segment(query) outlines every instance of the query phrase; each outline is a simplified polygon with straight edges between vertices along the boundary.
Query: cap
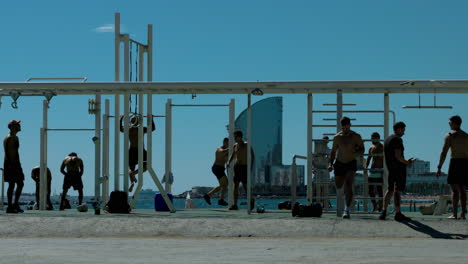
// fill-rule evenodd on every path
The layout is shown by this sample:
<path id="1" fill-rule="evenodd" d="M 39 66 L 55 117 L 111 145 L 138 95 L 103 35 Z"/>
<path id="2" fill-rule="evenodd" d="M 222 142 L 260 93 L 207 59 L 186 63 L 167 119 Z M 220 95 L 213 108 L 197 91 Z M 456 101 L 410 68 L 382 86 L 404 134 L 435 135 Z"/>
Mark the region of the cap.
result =
<path id="1" fill-rule="evenodd" d="M 11 120 L 10 122 L 9 120 L 8 127 L 9 129 L 12 125 L 16 125 L 21 123 L 21 121 L 19 120 Z"/>

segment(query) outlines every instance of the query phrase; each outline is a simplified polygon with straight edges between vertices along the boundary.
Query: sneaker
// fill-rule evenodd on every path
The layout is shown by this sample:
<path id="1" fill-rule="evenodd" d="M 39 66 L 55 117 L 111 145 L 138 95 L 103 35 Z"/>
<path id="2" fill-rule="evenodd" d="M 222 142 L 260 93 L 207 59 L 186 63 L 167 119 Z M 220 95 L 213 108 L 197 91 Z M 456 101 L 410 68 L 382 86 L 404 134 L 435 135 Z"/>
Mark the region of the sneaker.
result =
<path id="1" fill-rule="evenodd" d="M 396 213 L 394 219 L 396 220 L 394 221 L 402 222 L 406 222 L 411 221 L 411 218 L 407 217 L 401 213 Z"/>
<path id="2" fill-rule="evenodd" d="M 218 205 L 224 206 L 228 206 L 228 203 L 223 199 L 219 199 L 218 201 Z"/>
<path id="3" fill-rule="evenodd" d="M 211 200 L 209 195 L 205 194 L 203 197 L 205 200 L 207 204 L 211 205 Z"/>
<path id="4" fill-rule="evenodd" d="M 17 204 L 14 205 L 14 210 L 15 208 L 17 212 L 20 213 L 24 213 L 24 209 L 23 211 L 20 206 Z"/>
<path id="5" fill-rule="evenodd" d="M 14 206 L 10 206 L 6 209 L 6 213 L 11 214 L 17 214 L 18 212 Z"/>
<path id="6" fill-rule="evenodd" d="M 238 210 L 238 206 L 236 205 L 234 205 L 230 207 L 229 210 Z"/>
<path id="7" fill-rule="evenodd" d="M 381 220 L 386 220 L 386 210 L 383 210 L 380 215 L 379 218 Z"/>
<path id="8" fill-rule="evenodd" d="M 350 219 L 350 215 L 349 211 L 347 211 L 345 210 L 342 216 L 343 219 Z"/>

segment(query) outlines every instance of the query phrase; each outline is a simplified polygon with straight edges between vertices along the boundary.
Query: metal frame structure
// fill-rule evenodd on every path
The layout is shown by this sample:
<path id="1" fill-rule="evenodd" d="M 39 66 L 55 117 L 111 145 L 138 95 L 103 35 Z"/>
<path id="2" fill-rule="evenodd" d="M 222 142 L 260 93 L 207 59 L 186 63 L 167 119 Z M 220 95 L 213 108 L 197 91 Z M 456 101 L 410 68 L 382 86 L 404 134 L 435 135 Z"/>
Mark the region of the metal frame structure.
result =
<path id="1" fill-rule="evenodd" d="M 172 119 L 173 115 L 172 110 L 173 107 L 228 107 L 229 111 L 229 115 L 228 120 L 229 120 L 228 131 L 229 145 L 228 156 L 231 156 L 233 152 L 234 139 L 233 134 L 235 126 L 235 99 L 230 100 L 229 104 L 172 104 L 172 99 L 168 99 L 166 103 L 166 111 L 165 118 L 166 116 L 165 133 L 165 149 L 166 153 L 165 158 L 165 176 L 164 174 L 165 190 L 166 192 L 171 193 L 172 189 L 172 183 L 171 179 L 173 178 L 172 171 Z M 229 189 L 228 187 L 229 195 L 229 206 L 232 206 L 234 197 L 233 188 L 234 173 L 232 168 L 228 168 L 228 173 Z"/>
<path id="2" fill-rule="evenodd" d="M 340 130 L 339 121 L 343 113 L 342 95 L 348 93 L 375 94 L 384 94 L 384 136 L 388 137 L 389 119 L 389 93 L 405 93 L 426 94 L 437 93 L 453 94 L 468 93 L 468 80 L 418 80 L 370 81 L 309 81 L 223 82 L 152 82 L 152 53 L 153 49 L 152 38 L 152 25 L 148 25 L 148 41 L 146 45 L 131 39 L 128 34 L 120 34 L 120 13 L 115 13 L 115 78 L 113 82 L 8 82 L 0 83 L 0 97 L 9 96 L 13 99 L 14 107 L 17 106 L 16 101 L 21 96 L 45 96 L 48 100 L 43 101 L 43 126 L 41 130 L 41 160 L 40 164 L 41 198 L 41 209 L 45 209 L 45 189 L 47 161 L 47 114 L 48 102 L 52 96 L 63 95 L 95 95 L 96 106 L 94 135 L 95 149 L 95 199 L 99 202 L 101 198 L 100 186 L 103 181 L 101 176 L 101 95 L 114 95 L 115 104 L 114 151 L 114 172 L 115 180 L 114 189 L 120 189 L 119 177 L 120 167 L 120 136 L 119 123 L 121 94 L 124 98 L 124 188 L 128 190 L 128 162 L 129 94 L 139 94 L 141 103 L 144 94 L 147 94 L 147 124 L 151 125 L 153 115 L 151 111 L 153 94 L 247 94 L 248 108 L 248 123 L 247 140 L 250 141 L 251 133 L 251 93 L 260 91 L 265 94 L 307 94 L 307 182 L 312 184 L 312 127 L 313 123 L 312 114 L 312 94 L 337 94 L 337 130 Z M 141 51 L 147 53 L 147 82 L 141 82 L 129 82 L 129 46 L 130 42 L 139 45 Z M 152 151 L 148 151 L 148 170 L 161 192 L 166 194 L 151 166 Z M 120 60 L 120 45 L 124 43 L 124 79 L 121 83 Z M 108 161 L 108 154 L 104 151 L 102 158 L 104 179 L 109 174 Z M 104 122 L 103 149 L 108 150 L 109 144 L 105 138 L 109 133 L 110 129 L 107 121 Z M 248 156 L 248 174 L 249 186 L 248 199 L 251 195 L 250 176 L 250 150 Z M 312 190 L 308 190 L 307 197 L 309 204 L 312 198 Z M 147 133 L 148 147 L 152 142 L 151 133 Z M 139 159 L 139 165 L 142 164 L 142 148 L 140 148 Z M 172 206 L 167 195 L 163 195 L 168 205 Z M 106 102 L 106 117 L 110 117 L 108 110 L 108 102 Z M 139 130 L 140 139 L 144 137 Z M 139 54 L 140 59 L 145 55 Z M 108 190 L 102 193 L 107 195 Z M 251 211 L 249 199 L 249 212 Z M 139 73 L 143 73 L 142 67 Z"/>

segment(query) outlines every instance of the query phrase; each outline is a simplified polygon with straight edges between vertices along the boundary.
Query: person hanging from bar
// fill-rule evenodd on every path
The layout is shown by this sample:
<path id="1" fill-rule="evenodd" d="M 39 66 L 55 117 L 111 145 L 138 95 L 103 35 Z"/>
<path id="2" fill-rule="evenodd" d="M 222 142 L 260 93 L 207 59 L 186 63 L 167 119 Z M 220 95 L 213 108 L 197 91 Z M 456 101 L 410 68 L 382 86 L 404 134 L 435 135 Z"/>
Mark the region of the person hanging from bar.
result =
<path id="1" fill-rule="evenodd" d="M 229 168 L 232 161 L 235 157 L 236 161 L 234 168 L 234 204 L 228 210 L 238 210 L 237 204 L 239 192 L 239 186 L 242 182 L 243 189 L 247 194 L 247 149 L 250 149 L 251 153 L 251 168 L 253 171 L 254 157 L 254 152 L 249 143 L 243 140 L 243 135 L 242 131 L 238 130 L 233 132 L 236 144 L 235 142 L 234 146 L 233 153 L 229 159 L 227 167 Z M 251 208 L 253 203 L 253 199 L 249 202 L 251 202 Z"/>
<path id="2" fill-rule="evenodd" d="M 374 212 L 381 212 L 383 207 L 383 186 L 382 188 L 383 180 L 383 145 L 380 141 L 380 134 L 376 132 L 371 134 L 372 146 L 369 148 L 367 161 L 366 162 L 366 169 L 371 165 L 369 172 L 368 182 L 369 184 L 368 189 L 369 195 L 372 199 L 373 209 Z M 377 193 L 379 199 L 377 202 L 375 199 Z"/>
<path id="3" fill-rule="evenodd" d="M 208 204 L 211 205 L 211 195 L 216 194 L 214 193 L 220 192 L 220 198 L 218 201 L 218 205 L 227 206 L 228 204 L 224 199 L 228 186 L 228 179 L 225 172 L 225 165 L 227 161 L 228 157 L 229 147 L 229 139 L 224 137 L 223 141 L 223 145 L 217 148 L 215 152 L 215 160 L 212 169 L 213 174 L 218 178 L 219 185 L 203 196 L 203 197 Z"/>
<path id="4" fill-rule="evenodd" d="M 39 209 L 40 199 L 40 166 L 35 166 L 31 171 L 31 178 L 35 181 L 36 185 L 36 194 L 35 192 L 36 200 L 36 209 Z M 50 198 L 51 192 L 51 181 L 52 177 L 51 172 L 48 167 L 47 170 L 47 192 L 46 196 L 47 206 L 47 210 L 52 210 L 54 209 Z"/>
<path id="5" fill-rule="evenodd" d="M 331 173 L 334 169 L 335 173 L 335 184 L 338 193 L 344 186 L 346 205 L 343 215 L 343 219 L 350 219 L 350 208 L 353 203 L 353 187 L 355 174 L 357 170 L 357 160 L 365 151 L 363 140 L 359 134 L 351 130 L 351 120 L 347 117 L 343 117 L 340 119 L 342 130 L 334 136 L 332 149 L 331 151 L 328 169 Z"/>
<path id="6" fill-rule="evenodd" d="M 8 207 L 5 213 L 11 213 L 15 214 L 24 212 L 19 205 L 19 201 L 22 191 L 24 184 L 24 175 L 20 160 L 19 153 L 19 140 L 16 134 L 21 131 L 20 121 L 12 120 L 8 123 L 8 128 L 10 129 L 10 133 L 6 136 L 3 142 L 5 155 L 4 158 L 4 181 L 10 183 L 7 191 Z M 16 187 L 15 198 L 14 203 L 12 202 L 13 198 L 13 194 L 15 190 L 15 185 Z"/>
<path id="7" fill-rule="evenodd" d="M 447 182 L 450 186 L 452 190 L 452 194 L 453 214 L 448 218 L 453 219 L 458 219 L 458 203 L 460 199 L 461 209 L 460 219 L 466 219 L 467 207 L 466 209 L 467 198 L 464 186 L 468 186 L 468 134 L 461 129 L 462 120 L 460 116 L 453 116 L 449 118 L 449 124 L 451 131 L 445 136 L 443 148 L 440 155 L 439 165 L 437 167 L 437 177 L 440 177 L 442 166 L 446 158 L 448 150 L 451 149 L 451 156 L 448 173 Z"/>
<path id="8" fill-rule="evenodd" d="M 73 189 L 78 191 L 79 195 L 79 205 L 82 205 L 83 199 L 83 186 L 82 177 L 84 170 L 84 165 L 82 159 L 78 157 L 77 153 L 71 152 L 63 161 L 61 165 L 60 171 L 64 176 L 63 190 L 61 200 L 60 206 L 60 210 L 64 210 L 66 194 L 67 195 L 68 188 L 73 187 Z"/>
<path id="9" fill-rule="evenodd" d="M 128 192 L 132 192 L 134 185 L 137 181 L 136 175 L 138 174 L 138 169 L 136 169 L 136 165 L 138 165 L 138 151 L 139 153 L 138 145 L 139 139 L 138 132 L 139 120 L 138 116 L 135 115 L 130 118 L 129 135 L 129 140 L 130 144 L 129 153 L 129 175 L 131 182 Z M 147 171 L 147 152 L 145 148 L 143 143 L 143 172 Z M 122 133 L 124 132 L 123 119 L 124 116 L 121 116 L 120 121 L 120 130 Z M 155 124 L 153 119 L 152 124 L 152 128 L 151 132 L 155 131 Z M 143 126 L 143 133 L 148 133 L 148 128 Z"/>

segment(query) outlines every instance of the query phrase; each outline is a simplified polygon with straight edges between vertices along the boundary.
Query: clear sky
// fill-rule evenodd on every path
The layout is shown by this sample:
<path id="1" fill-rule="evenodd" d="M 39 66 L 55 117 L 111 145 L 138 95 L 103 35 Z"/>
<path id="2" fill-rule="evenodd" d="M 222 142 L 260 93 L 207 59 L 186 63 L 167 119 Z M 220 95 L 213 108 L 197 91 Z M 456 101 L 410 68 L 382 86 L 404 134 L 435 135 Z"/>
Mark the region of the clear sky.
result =
<path id="1" fill-rule="evenodd" d="M 123 29 L 139 41 L 146 42 L 146 24 L 154 24 L 154 81 L 161 81 L 362 80 L 468 79 L 468 21 L 466 1 L 285 1 L 264 0 L 248 1 L 191 1 L 158 1 L 4 1 L 0 10 L 0 31 L 2 35 L 0 47 L 0 82 L 21 82 L 30 77 L 52 77 L 85 76 L 91 81 L 114 81 L 114 56 L 112 26 L 115 12 L 121 12 Z M 227 110 L 199 109 L 174 109 L 173 148 L 174 193 L 179 193 L 195 185 L 216 185 L 216 180 L 210 170 L 216 148 L 226 134 Z M 438 104 L 455 106 L 453 110 L 404 110 L 400 106 L 417 104 L 419 96 L 415 95 L 390 95 L 391 109 L 397 112 L 397 119 L 407 122 L 407 134 L 404 138 L 407 155 L 431 161 L 431 168 L 435 169 L 444 134 L 448 131 L 447 118 L 456 113 L 468 120 L 467 95 L 437 95 Z M 0 113 L 1 134 L 8 134 L 6 123 L 13 118 L 23 120 L 23 130 L 19 135 L 21 144 L 20 153 L 26 176 L 25 192 L 33 192 L 34 184 L 30 177 L 30 169 L 39 164 L 39 131 L 42 119 L 41 98 L 20 98 L 18 110 L 10 108 L 11 98 L 3 98 Z M 48 163 L 53 173 L 53 191 L 60 192 L 63 179 L 58 171 L 62 159 L 71 151 L 76 151 L 84 160 L 86 165 L 84 179 L 86 195 L 94 192 L 93 148 L 91 132 L 50 132 Z M 306 154 L 306 95 L 285 95 L 284 100 L 283 162 L 288 165 L 293 154 Z M 87 101 L 91 96 L 60 96 L 52 100 L 49 119 L 51 128 L 92 128 L 94 117 L 87 114 Z M 246 106 L 246 96 L 216 96 L 200 95 L 194 99 L 186 95 L 171 97 L 175 103 L 226 103 L 231 98 L 235 98 L 239 114 Z M 164 170 L 164 122 L 158 120 L 154 140 L 154 168 L 161 177 Z M 344 102 L 359 104 L 354 109 L 382 109 L 383 96 L 371 95 L 345 95 Z M 382 123 L 382 115 L 359 115 L 355 124 Z M 335 102 L 335 96 L 315 95 L 313 104 L 320 109 L 328 109 L 320 104 Z M 154 114 L 163 114 L 167 96 L 155 96 Z M 422 104 L 432 104 L 432 95 L 422 95 Z M 147 175 L 144 188 L 156 188 Z M 358 130 L 366 139 L 374 130 Z M 316 138 L 326 130 L 313 130 Z"/>

